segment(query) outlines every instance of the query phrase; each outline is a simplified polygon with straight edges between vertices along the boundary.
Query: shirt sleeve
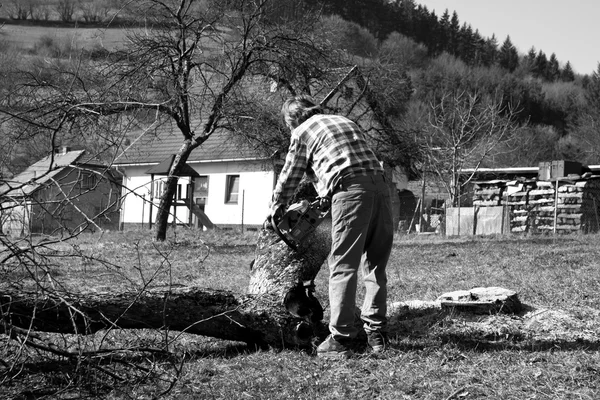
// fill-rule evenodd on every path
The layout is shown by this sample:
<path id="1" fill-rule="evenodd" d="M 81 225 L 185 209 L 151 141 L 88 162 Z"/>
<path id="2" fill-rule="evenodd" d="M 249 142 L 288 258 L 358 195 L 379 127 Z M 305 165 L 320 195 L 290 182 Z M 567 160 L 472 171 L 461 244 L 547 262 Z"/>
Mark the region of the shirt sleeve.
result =
<path id="1" fill-rule="evenodd" d="M 284 166 L 280 174 L 273 193 L 271 205 L 276 204 L 287 204 L 293 195 L 301 180 L 307 168 L 307 147 L 296 137 L 292 136 L 291 142 L 289 147 Z"/>

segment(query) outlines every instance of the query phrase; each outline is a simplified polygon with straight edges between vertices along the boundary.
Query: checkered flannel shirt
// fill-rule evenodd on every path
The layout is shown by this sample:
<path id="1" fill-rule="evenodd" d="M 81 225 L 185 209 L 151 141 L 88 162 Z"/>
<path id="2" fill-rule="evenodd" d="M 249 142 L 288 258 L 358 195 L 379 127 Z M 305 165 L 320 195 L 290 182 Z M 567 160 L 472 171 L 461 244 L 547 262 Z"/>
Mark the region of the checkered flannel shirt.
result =
<path id="1" fill-rule="evenodd" d="M 290 144 L 284 166 L 279 176 L 273 195 L 271 205 L 288 203 L 305 173 L 307 177 L 314 185 L 320 197 L 331 196 L 342 178 L 383 173 L 383 169 L 380 162 L 368 145 L 360 128 L 352 121 L 342 116 L 318 114 L 309 118 L 292 131 Z"/>

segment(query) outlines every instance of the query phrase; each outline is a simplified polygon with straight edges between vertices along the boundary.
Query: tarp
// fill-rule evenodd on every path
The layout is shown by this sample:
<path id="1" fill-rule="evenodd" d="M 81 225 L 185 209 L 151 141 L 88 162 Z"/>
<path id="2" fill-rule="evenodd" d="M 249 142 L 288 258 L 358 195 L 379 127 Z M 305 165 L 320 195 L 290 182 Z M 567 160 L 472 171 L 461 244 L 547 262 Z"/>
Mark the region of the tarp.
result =
<path id="1" fill-rule="evenodd" d="M 484 235 L 501 234 L 507 232 L 505 210 L 501 205 L 496 207 L 472 207 L 450 208 L 446 208 L 446 235 L 452 236 L 479 235 Z"/>

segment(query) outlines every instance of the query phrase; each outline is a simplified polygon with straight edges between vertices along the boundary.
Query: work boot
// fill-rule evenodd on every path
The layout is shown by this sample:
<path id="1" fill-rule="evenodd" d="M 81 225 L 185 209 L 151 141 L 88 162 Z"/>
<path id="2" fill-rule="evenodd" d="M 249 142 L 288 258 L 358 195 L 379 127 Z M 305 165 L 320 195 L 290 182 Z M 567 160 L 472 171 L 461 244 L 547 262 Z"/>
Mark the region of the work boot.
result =
<path id="1" fill-rule="evenodd" d="M 385 332 L 377 331 L 367 331 L 367 340 L 368 344 L 372 349 L 372 353 L 381 353 L 386 350 L 387 342 L 387 338 Z"/>
<path id="2" fill-rule="evenodd" d="M 317 348 L 317 357 L 342 359 L 349 358 L 351 354 L 351 350 L 348 344 L 348 340 L 342 340 L 338 341 L 330 334 Z"/>

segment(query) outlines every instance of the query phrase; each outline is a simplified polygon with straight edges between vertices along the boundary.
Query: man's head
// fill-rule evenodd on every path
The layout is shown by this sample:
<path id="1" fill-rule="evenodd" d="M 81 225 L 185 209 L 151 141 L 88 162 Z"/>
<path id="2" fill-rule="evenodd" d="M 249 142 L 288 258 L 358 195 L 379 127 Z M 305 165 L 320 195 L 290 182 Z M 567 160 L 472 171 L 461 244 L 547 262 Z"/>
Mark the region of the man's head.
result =
<path id="1" fill-rule="evenodd" d="M 301 124 L 313 115 L 323 113 L 320 105 L 315 104 L 313 100 L 308 96 L 302 95 L 286 100 L 283 105 L 281 111 L 286 124 L 292 130 Z"/>

